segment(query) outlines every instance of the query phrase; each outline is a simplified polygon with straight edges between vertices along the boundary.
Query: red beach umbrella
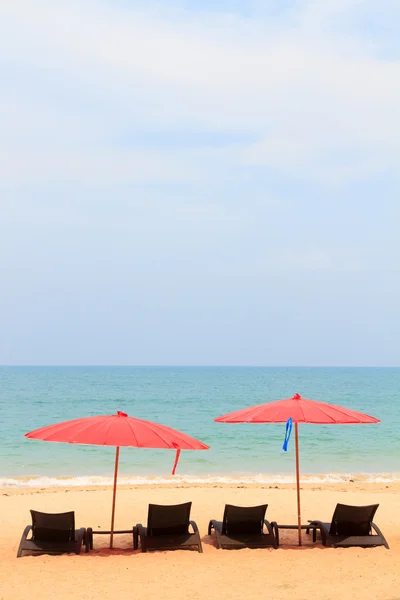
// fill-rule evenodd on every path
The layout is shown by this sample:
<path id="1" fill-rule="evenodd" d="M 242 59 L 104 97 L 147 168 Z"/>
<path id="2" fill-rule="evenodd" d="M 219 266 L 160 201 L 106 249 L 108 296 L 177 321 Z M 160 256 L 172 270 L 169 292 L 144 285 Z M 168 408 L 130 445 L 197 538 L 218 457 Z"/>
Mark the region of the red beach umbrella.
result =
<path id="1" fill-rule="evenodd" d="M 176 450 L 176 456 L 172 473 L 174 475 L 181 450 L 205 450 L 210 448 L 198 440 L 171 428 L 157 423 L 130 417 L 125 413 L 118 411 L 116 415 L 86 417 L 55 424 L 35 430 L 24 435 L 28 438 L 52 442 L 62 442 L 75 444 L 115 446 L 116 450 L 111 525 L 110 549 L 113 543 L 116 490 L 118 472 L 119 452 L 121 446 L 145 448 L 163 448 Z"/>
<path id="2" fill-rule="evenodd" d="M 332 404 L 302 398 L 298 393 L 292 398 L 280 400 L 243 409 L 222 416 L 215 419 L 216 422 L 235 423 L 276 423 L 287 422 L 290 418 L 295 425 L 296 471 L 299 546 L 302 544 L 301 535 L 300 481 L 298 423 L 319 424 L 355 424 L 378 423 L 380 419 Z"/>

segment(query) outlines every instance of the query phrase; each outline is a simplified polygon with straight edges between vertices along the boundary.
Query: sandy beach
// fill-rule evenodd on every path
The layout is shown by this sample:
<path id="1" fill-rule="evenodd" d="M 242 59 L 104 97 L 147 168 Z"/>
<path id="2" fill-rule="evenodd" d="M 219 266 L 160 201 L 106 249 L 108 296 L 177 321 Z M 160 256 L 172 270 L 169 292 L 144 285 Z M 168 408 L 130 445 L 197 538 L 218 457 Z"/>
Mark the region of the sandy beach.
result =
<path id="1" fill-rule="evenodd" d="M 51 512 L 75 510 L 77 526 L 109 529 L 111 488 L 84 488 L 4 489 L 0 490 L 0 521 L 2 534 L 0 540 L 1 579 L 0 600 L 14 600 L 28 597 L 34 593 L 43 600 L 56 597 L 61 600 L 76 594 L 83 599 L 131 598 L 139 595 L 149 600 L 155 598 L 176 599 L 251 598 L 268 597 L 276 599 L 346 598 L 400 600 L 400 483 L 366 483 L 354 481 L 340 484 L 302 485 L 302 522 L 312 518 L 329 519 L 337 502 L 352 504 L 380 503 L 375 520 L 387 538 L 391 550 L 377 548 L 325 549 L 318 542 L 314 547 L 306 534 L 303 548 L 296 547 L 296 531 L 282 532 L 280 550 L 218 550 L 206 533 L 209 518 L 221 518 L 225 502 L 242 505 L 269 503 L 267 518 L 282 523 L 296 523 L 295 490 L 293 485 L 194 485 L 166 486 L 144 485 L 118 488 L 116 528 L 128 528 L 138 522 L 146 523 L 148 502 L 165 504 L 192 501 L 192 518 L 197 521 L 203 541 L 203 555 L 193 551 L 177 551 L 144 553 L 132 550 L 131 537 L 127 535 L 115 536 L 116 548 L 111 551 L 107 548 L 108 536 L 94 536 L 94 550 L 88 554 L 56 556 L 26 556 L 16 560 L 16 553 L 23 527 L 30 522 L 29 508 Z"/>

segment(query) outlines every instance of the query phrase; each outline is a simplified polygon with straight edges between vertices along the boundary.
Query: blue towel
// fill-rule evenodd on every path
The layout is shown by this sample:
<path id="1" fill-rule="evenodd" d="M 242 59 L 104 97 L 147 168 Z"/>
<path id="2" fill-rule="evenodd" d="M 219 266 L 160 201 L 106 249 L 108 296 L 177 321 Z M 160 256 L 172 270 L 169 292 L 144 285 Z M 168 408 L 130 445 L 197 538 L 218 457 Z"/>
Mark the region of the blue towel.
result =
<path id="1" fill-rule="evenodd" d="M 287 451 L 288 447 L 288 443 L 290 438 L 293 423 L 292 418 L 289 418 L 286 423 L 286 427 L 285 436 L 284 442 L 282 448 L 285 451 Z"/>

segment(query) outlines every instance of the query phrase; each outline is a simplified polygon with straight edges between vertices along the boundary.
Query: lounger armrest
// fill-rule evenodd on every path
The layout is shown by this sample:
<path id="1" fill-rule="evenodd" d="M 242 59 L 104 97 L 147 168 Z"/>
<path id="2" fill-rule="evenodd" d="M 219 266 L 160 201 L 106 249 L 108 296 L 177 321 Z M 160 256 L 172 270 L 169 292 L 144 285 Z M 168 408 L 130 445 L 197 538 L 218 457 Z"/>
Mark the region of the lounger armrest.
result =
<path id="1" fill-rule="evenodd" d="M 87 553 L 87 533 L 86 528 L 80 528 L 75 530 L 75 541 L 77 545 L 77 548 L 76 553 L 79 554 L 83 545 L 85 545 L 85 550 Z"/>
<path id="2" fill-rule="evenodd" d="M 273 534 L 273 529 L 271 524 L 268 520 L 264 519 L 263 522 L 263 527 L 265 526 L 269 534 Z"/>
<path id="3" fill-rule="evenodd" d="M 331 524 L 326 522 L 322 522 L 321 520 L 308 520 L 308 524 L 309 522 L 315 529 L 319 529 L 321 534 L 322 542 L 322 543 L 325 547 L 327 543 L 327 536 L 329 536 L 329 532 L 330 530 Z M 313 534 L 313 541 L 316 541 L 316 531 L 314 531 Z"/>
<path id="4" fill-rule="evenodd" d="M 278 540 L 275 533 L 273 525 L 268 520 L 264 519 L 264 525 L 267 529 L 269 535 L 272 536 L 272 537 L 274 541 L 274 548 L 276 549 L 278 546 Z"/>
<path id="5" fill-rule="evenodd" d="M 21 537 L 21 540 L 18 549 L 17 553 L 17 557 L 21 557 L 23 549 L 22 548 L 23 544 L 26 540 L 29 533 L 32 529 L 32 525 L 27 525 L 25 528 Z"/>
<path id="6" fill-rule="evenodd" d="M 25 528 L 23 533 L 22 536 L 23 539 L 27 539 L 27 537 L 29 533 L 32 529 L 32 525 L 27 525 Z"/>
<path id="7" fill-rule="evenodd" d="M 268 520 L 264 519 L 263 522 L 264 525 L 267 529 L 269 533 L 272 533 L 272 526 L 270 522 Z"/>
<path id="8" fill-rule="evenodd" d="M 371 526 L 374 531 L 379 535 L 382 535 L 382 533 L 378 526 L 375 523 L 371 522 Z"/>
<path id="9" fill-rule="evenodd" d="M 140 523 L 136 524 L 136 529 L 137 535 L 136 542 L 137 548 L 139 545 L 139 540 L 142 552 L 146 552 L 146 542 L 147 528 L 145 527 Z"/>
<path id="10" fill-rule="evenodd" d="M 79 543 L 79 545 L 84 545 L 85 547 L 85 552 L 89 552 L 89 544 L 88 540 L 87 529 L 85 528 L 79 528 L 79 529 L 75 531 L 75 535 L 77 543 Z"/>
<path id="11" fill-rule="evenodd" d="M 308 520 L 308 523 L 310 523 L 310 525 L 318 528 L 322 530 L 323 528 L 324 530 L 324 531 L 328 532 L 331 524 L 329 523 L 323 522 L 319 520 Z"/>
<path id="12" fill-rule="evenodd" d="M 371 526 L 378 535 L 382 537 L 382 538 L 385 542 L 385 546 L 388 550 L 389 548 L 389 546 L 379 527 L 376 524 L 372 522 L 371 525 Z"/>
<path id="13" fill-rule="evenodd" d="M 191 520 L 190 519 L 189 524 L 192 528 L 194 533 L 199 533 L 199 530 L 197 525 L 195 521 Z"/>
<path id="14" fill-rule="evenodd" d="M 217 529 L 216 524 L 216 520 L 211 520 L 209 521 L 208 530 L 208 535 L 211 535 L 213 529 Z"/>
<path id="15" fill-rule="evenodd" d="M 279 530 L 278 525 L 276 521 L 272 521 L 271 524 L 270 524 L 274 534 L 274 536 L 276 540 L 277 547 L 279 547 Z"/>

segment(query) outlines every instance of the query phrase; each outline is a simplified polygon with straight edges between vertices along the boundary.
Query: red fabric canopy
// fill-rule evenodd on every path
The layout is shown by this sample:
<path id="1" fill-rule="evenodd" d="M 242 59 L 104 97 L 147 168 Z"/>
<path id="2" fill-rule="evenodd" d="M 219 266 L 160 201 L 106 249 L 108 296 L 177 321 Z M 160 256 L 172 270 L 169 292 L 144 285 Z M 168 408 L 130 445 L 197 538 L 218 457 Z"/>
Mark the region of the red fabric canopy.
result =
<path id="1" fill-rule="evenodd" d="M 127 446 L 145 448 L 156 448 L 188 450 L 204 450 L 210 448 L 198 440 L 171 428 L 163 425 L 131 417 L 122 412 L 118 411 L 117 415 L 87 417 L 56 424 L 35 430 L 25 434 L 26 437 L 45 441 L 95 445 L 116 446 Z"/>
<path id="2" fill-rule="evenodd" d="M 216 422 L 239 423 L 247 422 L 250 423 L 273 423 L 286 422 L 290 417 L 296 423 L 327 424 L 337 424 L 378 423 L 380 421 L 374 417 L 332 404 L 302 398 L 298 393 L 292 398 L 276 401 L 243 409 L 224 415 L 215 419 Z"/>
<path id="3" fill-rule="evenodd" d="M 323 424 L 356 424 L 379 423 L 379 420 L 371 416 L 332 404 L 302 398 L 298 393 L 292 398 L 276 401 L 247 408 L 224 415 L 214 420 L 218 422 L 233 423 L 276 423 L 287 422 L 290 417 L 295 425 L 296 474 L 298 531 L 299 545 L 302 545 L 302 534 L 300 496 L 300 477 L 299 456 L 298 423 Z"/>
<path id="4" fill-rule="evenodd" d="M 159 448 L 176 450 L 176 456 L 172 472 L 175 473 L 181 450 L 205 450 L 210 448 L 198 440 L 171 428 L 163 425 L 131 417 L 119 410 L 116 415 L 87 417 L 64 422 L 41 428 L 27 433 L 24 437 L 51 442 L 61 442 L 75 444 L 80 444 L 110 446 L 116 446 L 113 493 L 110 534 L 110 548 L 113 548 L 115 507 L 120 446 L 125 446 L 145 448 Z"/>

